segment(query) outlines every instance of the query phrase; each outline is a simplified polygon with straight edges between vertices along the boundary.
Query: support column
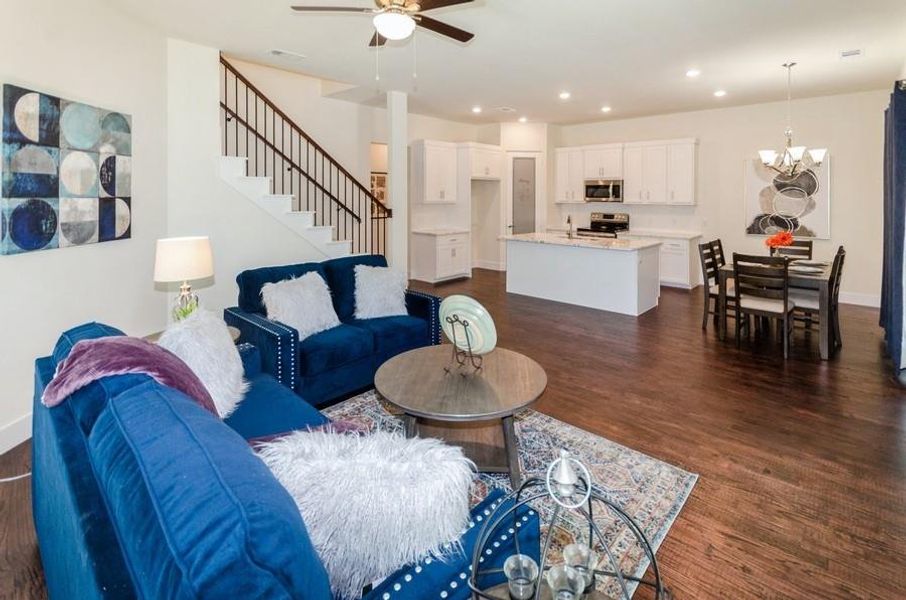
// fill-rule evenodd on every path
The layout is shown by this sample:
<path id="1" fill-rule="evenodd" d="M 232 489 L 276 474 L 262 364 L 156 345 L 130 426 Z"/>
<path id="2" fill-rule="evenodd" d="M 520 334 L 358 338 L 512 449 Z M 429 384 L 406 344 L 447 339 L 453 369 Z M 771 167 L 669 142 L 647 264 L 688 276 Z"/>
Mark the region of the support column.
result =
<path id="1" fill-rule="evenodd" d="M 389 230 L 388 259 L 393 267 L 408 273 L 408 116 L 408 95 L 404 92 L 390 90 L 387 94 L 388 136 L 388 172 L 387 193 L 393 213 Z"/>

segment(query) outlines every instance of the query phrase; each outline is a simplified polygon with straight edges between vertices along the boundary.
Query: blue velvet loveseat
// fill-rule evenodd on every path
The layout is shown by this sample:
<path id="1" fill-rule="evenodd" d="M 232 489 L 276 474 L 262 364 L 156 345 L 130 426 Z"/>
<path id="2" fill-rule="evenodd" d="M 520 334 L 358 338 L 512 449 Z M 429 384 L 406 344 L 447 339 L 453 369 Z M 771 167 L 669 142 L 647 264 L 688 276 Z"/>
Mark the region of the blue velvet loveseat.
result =
<path id="1" fill-rule="evenodd" d="M 224 422 L 181 393 L 140 374 L 106 377 L 76 392 L 55 408 L 44 407 L 39 400 L 59 364 L 78 340 L 123 334 L 112 327 L 91 322 L 63 333 L 50 356 L 36 360 L 33 423 L 33 516 L 48 593 L 51 600 L 189 599 L 332 600 L 328 577 L 292 498 L 253 452 L 247 440 L 328 422 L 324 416 L 260 369 L 260 355 L 252 345 L 239 347 L 250 389 L 239 408 Z M 446 562 L 427 560 L 402 568 L 364 596 L 365 600 L 415 600 L 438 597 L 460 600 L 468 598 L 463 582 L 469 559 L 460 556 Z M 498 490 L 474 508 L 472 522 L 460 541 L 467 558 L 475 542 L 482 517 L 501 498 Z M 529 512 L 519 534 L 521 548 L 538 557 L 538 516 Z M 498 568 L 513 549 L 513 539 L 503 535 L 486 562 L 488 568 Z"/>
<path id="2" fill-rule="evenodd" d="M 406 296 L 408 315 L 362 320 L 355 319 L 355 265 L 387 267 L 386 257 L 378 255 L 359 255 L 318 262 L 244 270 L 236 279 L 239 289 L 238 307 L 229 308 L 224 311 L 225 322 L 241 330 L 241 340 L 256 345 L 262 352 L 264 369 L 311 404 L 321 406 L 372 385 L 376 371 L 389 358 L 414 348 L 441 343 L 438 316 L 440 299 L 434 296 L 409 290 Z M 261 296 L 261 289 L 266 284 L 301 276 L 310 272 L 317 272 L 325 279 L 331 291 L 334 307 L 341 322 L 339 326 L 299 341 L 296 329 L 267 319 Z"/>

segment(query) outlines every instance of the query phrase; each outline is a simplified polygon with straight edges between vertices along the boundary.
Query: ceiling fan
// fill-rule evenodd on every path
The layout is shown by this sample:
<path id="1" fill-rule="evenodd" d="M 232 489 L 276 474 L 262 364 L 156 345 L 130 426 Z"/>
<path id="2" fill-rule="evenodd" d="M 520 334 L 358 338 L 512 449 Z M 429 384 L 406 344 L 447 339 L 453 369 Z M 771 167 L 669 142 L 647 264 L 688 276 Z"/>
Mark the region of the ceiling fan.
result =
<path id="1" fill-rule="evenodd" d="M 373 21 L 376 31 L 370 42 L 370 46 L 382 46 L 388 40 L 400 40 L 408 38 L 413 32 L 416 26 L 422 27 L 461 42 L 467 42 L 474 38 L 473 34 L 422 14 L 426 11 L 449 6 L 470 3 L 475 0 L 375 0 L 376 8 L 320 6 L 291 6 L 292 10 L 300 12 L 335 12 L 373 14 Z"/>

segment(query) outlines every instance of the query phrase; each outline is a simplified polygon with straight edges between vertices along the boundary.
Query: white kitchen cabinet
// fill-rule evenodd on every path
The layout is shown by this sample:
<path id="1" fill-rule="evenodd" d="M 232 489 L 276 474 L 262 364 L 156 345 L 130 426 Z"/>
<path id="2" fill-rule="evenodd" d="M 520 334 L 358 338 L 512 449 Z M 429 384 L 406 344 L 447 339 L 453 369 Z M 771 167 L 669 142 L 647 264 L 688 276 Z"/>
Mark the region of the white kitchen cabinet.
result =
<path id="1" fill-rule="evenodd" d="M 695 204 L 695 142 L 671 143 L 667 148 L 667 204 L 690 205 Z"/>
<path id="2" fill-rule="evenodd" d="M 457 150 L 455 144 L 426 140 L 420 140 L 412 144 L 412 152 L 411 163 L 412 167 L 411 180 L 412 201 L 427 204 L 455 204 L 457 200 Z"/>
<path id="3" fill-rule="evenodd" d="M 699 234 L 690 234 L 682 235 L 666 233 L 637 233 L 632 231 L 628 234 L 619 234 L 620 239 L 656 240 L 661 242 L 659 249 L 659 259 L 660 281 L 661 285 L 691 289 L 700 283 L 697 248 L 700 238 Z"/>
<path id="4" fill-rule="evenodd" d="M 475 146 L 469 147 L 470 173 L 472 179 L 493 180 L 503 180 L 504 170 L 505 155 L 502 150 Z"/>
<path id="5" fill-rule="evenodd" d="M 624 152 L 624 202 L 632 204 L 680 204 L 691 205 L 695 203 L 695 140 L 668 140 L 659 142 L 649 142 L 626 144 Z"/>
<path id="6" fill-rule="evenodd" d="M 623 144 L 611 144 L 599 146 L 590 146 L 583 148 L 583 172 L 585 180 L 606 179 L 621 179 L 623 175 Z"/>
<path id="7" fill-rule="evenodd" d="M 471 277 L 471 253 L 470 234 L 464 230 L 417 230 L 412 232 L 410 239 L 410 278 L 431 283 L 462 277 Z"/>
<path id="8" fill-rule="evenodd" d="M 623 188 L 623 202 L 629 204 L 635 204 L 644 203 L 644 190 L 643 153 L 643 147 L 634 146 L 632 147 L 626 147 L 624 151 Z"/>
<path id="9" fill-rule="evenodd" d="M 576 148 L 555 149 L 555 202 L 560 204 L 577 203 L 584 203 L 584 197 L 585 193 L 583 172 L 584 166 L 584 159 L 583 150 Z"/>

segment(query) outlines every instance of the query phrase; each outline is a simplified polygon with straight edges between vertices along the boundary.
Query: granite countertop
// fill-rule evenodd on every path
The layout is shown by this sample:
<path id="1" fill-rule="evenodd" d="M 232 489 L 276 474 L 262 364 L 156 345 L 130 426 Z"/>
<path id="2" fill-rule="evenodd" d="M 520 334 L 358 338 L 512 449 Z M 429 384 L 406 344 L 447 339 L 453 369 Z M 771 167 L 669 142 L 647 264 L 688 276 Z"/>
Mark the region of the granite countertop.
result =
<path id="1" fill-rule="evenodd" d="M 410 233 L 417 234 L 439 236 L 447 235 L 466 234 L 470 233 L 469 229 L 463 228 L 427 228 L 423 229 L 415 229 Z"/>
<path id="2" fill-rule="evenodd" d="M 633 240 L 605 238 L 581 237 L 568 238 L 566 234 L 546 233 L 537 233 L 531 233 L 501 236 L 502 240 L 575 247 L 623 251 L 634 251 L 659 246 L 661 242 L 653 240 Z"/>
<path id="3" fill-rule="evenodd" d="M 645 228 L 631 228 L 627 233 L 630 235 L 635 235 L 643 237 L 647 236 L 656 237 L 691 240 L 697 238 L 702 237 L 702 233 L 693 231 L 663 229 Z"/>

